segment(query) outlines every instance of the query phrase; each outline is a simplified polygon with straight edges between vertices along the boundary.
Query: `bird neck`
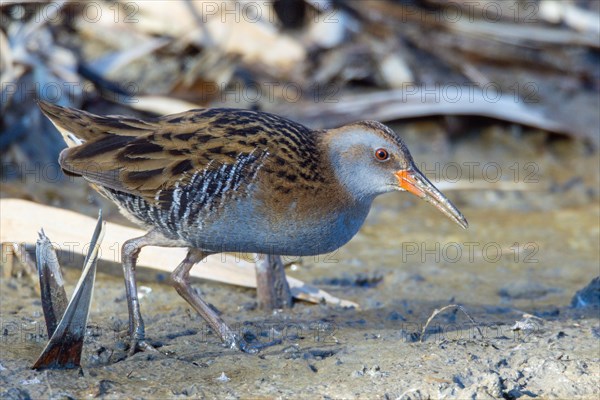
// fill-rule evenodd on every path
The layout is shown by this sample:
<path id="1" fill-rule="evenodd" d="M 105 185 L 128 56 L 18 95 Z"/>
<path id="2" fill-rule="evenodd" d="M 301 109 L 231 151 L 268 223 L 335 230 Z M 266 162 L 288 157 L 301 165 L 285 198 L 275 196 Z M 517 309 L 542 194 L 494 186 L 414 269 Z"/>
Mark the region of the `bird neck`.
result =
<path id="1" fill-rule="evenodd" d="M 330 130 L 323 131 L 320 136 L 321 145 L 319 147 L 323 150 L 321 154 L 323 158 L 323 164 L 328 166 L 330 174 L 340 186 L 341 190 L 345 191 L 346 195 L 352 203 L 364 205 L 370 205 L 374 199 L 379 193 L 374 192 L 368 183 L 364 181 L 365 177 L 369 175 L 369 171 L 361 164 L 360 160 L 361 154 L 355 154 L 357 148 L 353 147 L 353 142 L 359 140 L 359 133 L 350 132 L 345 132 L 339 128 Z"/>

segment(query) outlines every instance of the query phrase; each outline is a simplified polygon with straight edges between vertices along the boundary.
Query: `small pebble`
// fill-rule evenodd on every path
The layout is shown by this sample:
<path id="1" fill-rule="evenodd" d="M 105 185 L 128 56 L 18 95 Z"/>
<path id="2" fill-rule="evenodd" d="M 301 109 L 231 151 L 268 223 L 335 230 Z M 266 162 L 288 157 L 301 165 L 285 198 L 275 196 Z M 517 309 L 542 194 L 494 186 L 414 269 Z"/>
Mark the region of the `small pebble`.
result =
<path id="1" fill-rule="evenodd" d="M 41 382 L 37 377 L 32 379 L 26 380 L 24 380 L 20 382 L 22 385 L 26 385 L 37 384 L 41 383 Z"/>
<path id="2" fill-rule="evenodd" d="M 229 379 L 223 371 L 220 376 L 217 378 L 216 379 L 221 382 L 226 382 L 230 381 L 230 377 Z"/>

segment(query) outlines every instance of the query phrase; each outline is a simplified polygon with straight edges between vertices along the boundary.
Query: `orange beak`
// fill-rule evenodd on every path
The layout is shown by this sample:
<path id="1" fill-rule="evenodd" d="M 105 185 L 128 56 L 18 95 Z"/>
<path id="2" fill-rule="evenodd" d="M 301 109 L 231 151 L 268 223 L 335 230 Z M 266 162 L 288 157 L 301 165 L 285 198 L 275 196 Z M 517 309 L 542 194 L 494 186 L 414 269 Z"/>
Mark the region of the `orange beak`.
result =
<path id="1" fill-rule="evenodd" d="M 466 229 L 468 226 L 468 222 L 459 210 L 413 165 L 407 169 L 398 171 L 395 174 L 398 179 L 398 185 L 400 190 L 405 190 L 422 199 L 432 204 L 443 213 L 462 227 Z"/>

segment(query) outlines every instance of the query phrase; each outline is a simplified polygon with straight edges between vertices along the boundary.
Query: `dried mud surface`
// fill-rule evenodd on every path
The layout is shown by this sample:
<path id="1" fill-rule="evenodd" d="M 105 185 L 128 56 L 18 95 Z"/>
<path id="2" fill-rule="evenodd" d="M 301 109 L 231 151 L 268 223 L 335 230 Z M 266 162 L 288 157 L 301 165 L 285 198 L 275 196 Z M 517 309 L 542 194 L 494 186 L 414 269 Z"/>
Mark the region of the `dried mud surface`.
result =
<path id="1" fill-rule="evenodd" d="M 573 295 L 599 274 L 598 153 L 577 142 L 550 139 L 540 132 L 513 132 L 489 127 L 477 138 L 463 138 L 451 145 L 436 124 L 396 126 L 404 131 L 418 164 L 428 162 L 426 174 L 445 188 L 452 186 L 451 176 L 442 176 L 443 167 L 456 162 L 466 174 L 464 162 L 499 163 L 507 190 L 464 190 L 447 192 L 469 219 L 471 229 L 463 231 L 433 209 L 400 193 L 378 198 L 364 227 L 351 242 L 330 257 L 298 259 L 289 274 L 361 304 L 361 310 L 297 303 L 294 308 L 268 315 L 256 309 L 254 291 L 207 282 L 194 283 L 208 301 L 215 305 L 232 325 L 260 343 L 279 338 L 283 342 L 250 356 L 224 347 L 162 277 L 149 272 L 141 273 L 141 303 L 149 340 L 161 350 L 159 355 L 140 353 L 128 358 L 118 332 L 126 328 L 127 312 L 123 283 L 116 266 L 100 262 L 81 370 L 36 372 L 29 369 L 45 345 L 45 330 L 39 299 L 30 280 L 8 276 L 5 269 L 0 286 L 0 397 L 11 399 L 42 398 L 384 398 L 395 399 L 446 398 L 597 398 L 600 392 L 600 323 L 597 308 L 578 309 L 570 307 Z M 420 331 L 433 311 L 449 304 L 461 304 L 477 325 L 458 310 L 447 310 L 432 320 L 423 343 L 419 342 Z M 59 199 L 58 204 L 95 214 L 96 203 L 75 205 Z M 78 278 L 77 268 L 67 268 L 67 293 L 71 293 Z M 534 163 L 534 181 L 524 179 L 531 170 L 527 163 Z M 46 202 L 49 195 L 40 192 L 30 195 Z M 18 192 L 20 188 L 3 188 L 4 194 Z M 107 210 L 110 219 L 119 220 L 113 210 Z"/>

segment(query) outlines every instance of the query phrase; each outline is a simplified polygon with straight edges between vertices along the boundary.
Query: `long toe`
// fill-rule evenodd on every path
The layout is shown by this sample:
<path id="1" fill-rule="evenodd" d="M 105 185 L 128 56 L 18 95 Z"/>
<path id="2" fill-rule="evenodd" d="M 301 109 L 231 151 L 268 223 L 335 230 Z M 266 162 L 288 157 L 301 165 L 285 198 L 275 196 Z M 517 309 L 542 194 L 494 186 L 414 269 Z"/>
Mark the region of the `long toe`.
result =
<path id="1" fill-rule="evenodd" d="M 129 348 L 128 356 L 132 356 L 139 351 L 144 352 L 158 354 L 163 354 L 145 340 L 135 339 L 131 339 Z"/>
<path id="2" fill-rule="evenodd" d="M 245 353 L 252 354 L 256 354 L 261 350 L 268 347 L 281 344 L 283 340 L 279 339 L 276 339 L 265 343 L 261 342 L 254 342 L 250 343 L 244 339 L 236 337 L 234 344 L 228 347 L 234 348 L 233 347 L 237 348 Z"/>

